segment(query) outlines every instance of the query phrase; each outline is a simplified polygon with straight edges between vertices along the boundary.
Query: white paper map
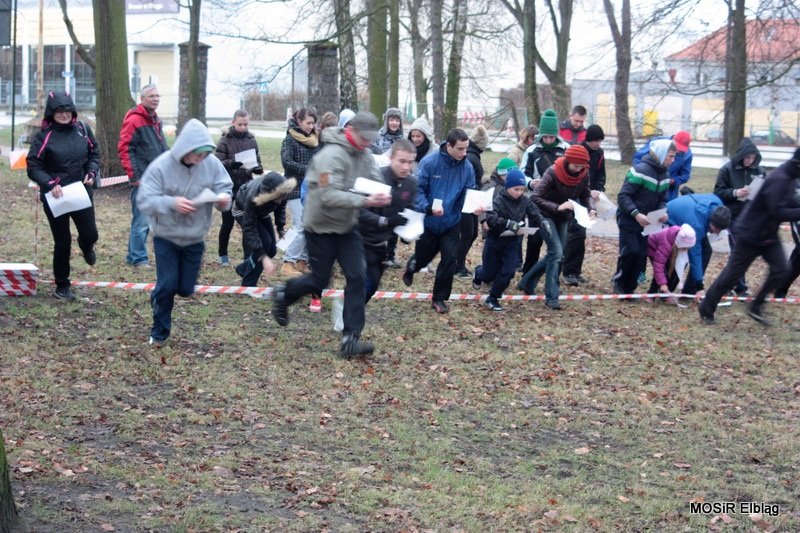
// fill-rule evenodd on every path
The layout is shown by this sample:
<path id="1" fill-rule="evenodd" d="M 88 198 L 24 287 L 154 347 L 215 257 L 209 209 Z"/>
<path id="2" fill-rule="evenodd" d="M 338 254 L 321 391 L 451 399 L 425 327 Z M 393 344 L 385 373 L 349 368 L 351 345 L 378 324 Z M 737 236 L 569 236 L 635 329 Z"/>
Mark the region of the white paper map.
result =
<path id="1" fill-rule="evenodd" d="M 191 199 L 192 204 L 196 204 L 213 203 L 227 196 L 225 193 L 221 193 L 217 194 L 208 188 L 204 188 L 195 198 Z"/>
<path id="2" fill-rule="evenodd" d="M 573 211 L 575 216 L 575 221 L 581 226 L 585 228 L 591 228 L 595 224 L 595 220 L 590 217 L 588 209 L 579 203 L 573 200 L 569 200 L 573 207 Z"/>
<path id="3" fill-rule="evenodd" d="M 361 177 L 356 177 L 352 190 L 352 191 L 360 194 L 369 195 L 382 193 L 387 195 L 391 195 L 391 186 L 387 184 Z"/>
<path id="4" fill-rule="evenodd" d="M 667 208 L 657 209 L 646 214 L 647 219 L 651 222 L 649 225 L 644 227 L 642 233 L 641 233 L 644 237 L 662 230 L 664 225 L 660 221 L 661 217 L 667 214 Z"/>
<path id="5" fill-rule="evenodd" d="M 406 208 L 400 214 L 405 217 L 408 221 L 405 225 L 395 227 L 393 230 L 400 238 L 408 242 L 416 241 L 421 236 L 424 231 L 424 213 L 417 212 Z"/>
<path id="6" fill-rule="evenodd" d="M 45 197 L 52 214 L 55 217 L 68 213 L 88 208 L 92 205 L 85 186 L 82 182 L 74 182 L 74 183 L 61 187 L 62 196 L 56 199 L 51 192 L 46 193 Z"/>
<path id="7" fill-rule="evenodd" d="M 248 169 L 252 169 L 258 166 L 258 163 L 255 149 L 249 149 L 241 152 L 236 153 L 234 157 L 235 161 L 242 163 L 243 168 Z"/>
<path id="8" fill-rule="evenodd" d="M 477 209 L 481 208 L 485 211 L 491 211 L 492 207 L 494 190 L 490 189 L 485 191 L 480 191 L 472 189 L 467 189 L 464 204 L 462 209 L 462 213 L 474 213 Z"/>

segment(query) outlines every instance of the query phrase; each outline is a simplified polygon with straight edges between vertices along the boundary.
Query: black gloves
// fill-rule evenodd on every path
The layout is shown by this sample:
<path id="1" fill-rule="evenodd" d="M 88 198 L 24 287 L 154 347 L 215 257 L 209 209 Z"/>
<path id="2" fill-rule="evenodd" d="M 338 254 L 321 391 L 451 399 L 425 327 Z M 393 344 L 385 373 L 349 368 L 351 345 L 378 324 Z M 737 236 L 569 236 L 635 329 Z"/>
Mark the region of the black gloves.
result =
<path id="1" fill-rule="evenodd" d="M 520 227 L 520 223 L 516 221 L 510 220 L 508 220 L 506 224 L 506 229 L 511 230 L 511 231 L 516 233 L 518 231 Z"/>
<path id="2" fill-rule="evenodd" d="M 243 162 L 239 161 L 235 161 L 231 163 L 230 168 L 233 169 L 237 169 L 243 166 Z"/>
<path id="3" fill-rule="evenodd" d="M 406 217 L 399 213 L 398 213 L 391 216 L 387 218 L 388 226 L 393 227 L 405 225 L 409 221 Z"/>
<path id="4" fill-rule="evenodd" d="M 259 166 L 258 166 L 254 168 L 253 168 L 251 172 L 254 174 L 260 175 L 263 174 L 264 170 L 263 167 Z"/>

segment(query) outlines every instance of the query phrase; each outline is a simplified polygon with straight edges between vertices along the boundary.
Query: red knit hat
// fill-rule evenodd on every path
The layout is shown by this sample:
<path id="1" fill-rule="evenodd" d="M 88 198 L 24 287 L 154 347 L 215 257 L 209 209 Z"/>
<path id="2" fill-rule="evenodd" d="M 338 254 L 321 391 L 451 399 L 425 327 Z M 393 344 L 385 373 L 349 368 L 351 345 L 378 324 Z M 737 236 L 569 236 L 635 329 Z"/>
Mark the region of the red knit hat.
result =
<path id="1" fill-rule="evenodd" d="M 566 149 L 565 154 L 566 161 L 569 163 L 579 165 L 588 165 L 590 161 L 590 156 L 586 148 L 580 145 L 572 145 Z"/>

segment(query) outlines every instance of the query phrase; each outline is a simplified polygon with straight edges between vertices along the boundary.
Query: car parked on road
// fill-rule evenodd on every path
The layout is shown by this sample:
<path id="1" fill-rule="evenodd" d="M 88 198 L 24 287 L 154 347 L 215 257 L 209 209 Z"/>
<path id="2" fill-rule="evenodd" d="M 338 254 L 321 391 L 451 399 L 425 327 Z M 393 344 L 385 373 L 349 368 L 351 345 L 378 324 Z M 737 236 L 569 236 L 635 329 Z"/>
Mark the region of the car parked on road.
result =
<path id="1" fill-rule="evenodd" d="M 787 145 L 791 146 L 796 144 L 794 139 L 781 130 L 774 130 L 772 133 L 772 143 L 770 143 L 770 130 L 760 130 L 752 133 L 750 137 L 753 142 L 757 144 L 769 144 L 786 146 Z"/>

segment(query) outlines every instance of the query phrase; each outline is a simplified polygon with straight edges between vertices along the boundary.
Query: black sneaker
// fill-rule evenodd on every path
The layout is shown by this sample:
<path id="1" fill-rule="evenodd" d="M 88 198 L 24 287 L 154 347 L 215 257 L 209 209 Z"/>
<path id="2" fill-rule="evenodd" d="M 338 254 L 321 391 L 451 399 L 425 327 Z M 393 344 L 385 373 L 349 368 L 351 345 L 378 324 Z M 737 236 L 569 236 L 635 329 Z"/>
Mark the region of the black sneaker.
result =
<path id="1" fill-rule="evenodd" d="M 455 272 L 455 277 L 462 278 L 467 278 L 471 275 L 469 271 L 465 269 L 460 269 Z"/>
<path id="2" fill-rule="evenodd" d="M 557 301 L 555 302 L 545 302 L 546 307 L 547 307 L 552 310 L 561 310 L 562 308 L 559 302 Z"/>
<path id="3" fill-rule="evenodd" d="M 93 247 L 87 250 L 82 250 L 83 256 L 86 263 L 90 266 L 94 266 L 96 263 L 96 253 Z"/>
<path id="4" fill-rule="evenodd" d="M 698 307 L 698 310 L 700 318 L 702 323 L 706 325 L 714 325 L 716 324 L 714 315 L 710 314 L 704 313 L 700 307 Z"/>
<path id="5" fill-rule="evenodd" d="M 413 256 L 407 261 L 406 268 L 402 276 L 402 280 L 405 286 L 411 286 L 413 282 L 414 274 L 416 267 L 416 260 Z"/>
<path id="6" fill-rule="evenodd" d="M 503 311 L 503 307 L 500 304 L 496 298 L 490 297 L 486 300 L 485 304 L 488 308 L 492 310 L 492 311 L 499 312 Z"/>
<path id="7" fill-rule="evenodd" d="M 472 278 L 472 285 L 473 289 L 477 290 L 481 290 L 482 286 L 482 282 L 477 278 L 477 267 Z"/>
<path id="8" fill-rule="evenodd" d="M 440 314 L 445 314 L 449 312 L 449 309 L 445 302 L 441 300 L 437 301 L 436 300 L 432 302 L 432 306 L 435 311 Z"/>
<path id="9" fill-rule="evenodd" d="M 281 326 L 285 326 L 289 323 L 288 310 L 285 297 L 285 286 L 282 285 L 274 287 L 272 295 L 272 315 L 276 322 Z"/>
<path id="10" fill-rule="evenodd" d="M 581 282 L 578 276 L 570 275 L 566 275 L 562 278 L 564 279 L 564 283 L 569 286 L 579 286 Z"/>
<path id="11" fill-rule="evenodd" d="M 387 259 L 384 263 L 384 265 L 388 268 L 398 269 L 402 267 L 402 265 L 393 258 L 391 259 Z"/>
<path id="12" fill-rule="evenodd" d="M 579 283 L 583 284 L 588 283 L 588 279 L 581 275 L 577 275 L 576 277 L 579 282 Z"/>
<path id="13" fill-rule="evenodd" d="M 340 352 L 343 358 L 350 358 L 369 355 L 374 352 L 374 346 L 373 342 L 361 341 L 357 335 L 347 335 L 342 338 Z"/>
<path id="14" fill-rule="evenodd" d="M 741 298 L 746 298 L 751 296 L 751 292 L 746 288 L 738 290 L 735 291 L 736 296 L 740 297 Z"/>
<path id="15" fill-rule="evenodd" d="M 771 327 L 772 325 L 771 321 L 767 319 L 765 315 L 763 314 L 763 310 L 759 307 L 749 306 L 747 310 L 747 315 L 754 320 L 759 323 L 766 327 Z"/>
<path id="16" fill-rule="evenodd" d="M 69 301 L 73 301 L 77 298 L 74 293 L 69 286 L 65 287 L 57 287 L 53 294 L 56 299 Z"/>

